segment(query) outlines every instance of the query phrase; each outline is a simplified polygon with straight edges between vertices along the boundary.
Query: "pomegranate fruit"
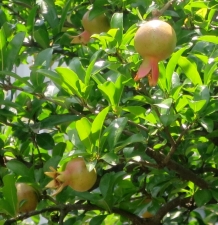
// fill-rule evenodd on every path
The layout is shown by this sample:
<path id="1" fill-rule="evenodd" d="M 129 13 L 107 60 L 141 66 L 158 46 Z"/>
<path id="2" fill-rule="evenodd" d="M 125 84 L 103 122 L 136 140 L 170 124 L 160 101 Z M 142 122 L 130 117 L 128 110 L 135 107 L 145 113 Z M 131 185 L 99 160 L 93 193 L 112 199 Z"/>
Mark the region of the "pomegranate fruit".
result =
<path id="1" fill-rule="evenodd" d="M 62 191 L 65 186 L 69 186 L 73 189 L 79 192 L 83 192 L 88 190 L 93 187 L 96 181 L 97 177 L 96 170 L 94 169 L 90 171 L 87 168 L 84 159 L 80 157 L 78 157 L 69 161 L 66 166 L 64 171 L 60 172 L 56 171 L 55 169 L 51 167 L 51 172 L 45 172 L 46 175 L 54 179 L 45 186 L 48 188 L 53 188 L 58 189 L 53 194 L 53 196 L 57 194 Z"/>
<path id="2" fill-rule="evenodd" d="M 38 196 L 36 190 L 31 186 L 25 183 L 17 183 L 16 186 L 17 192 L 18 208 L 18 212 L 21 213 L 26 213 L 32 211 L 33 211 L 36 209 L 38 202 Z"/>
<path id="3" fill-rule="evenodd" d="M 143 61 L 139 69 L 135 78 L 136 81 L 144 77 L 149 74 L 148 79 L 149 77 L 149 85 L 154 87 L 157 83 L 159 74 L 158 63 L 160 61 L 168 58 L 173 52 L 175 48 L 177 39 L 176 34 L 173 28 L 167 23 L 163 21 L 155 19 L 144 23 L 137 31 L 134 38 L 134 44 L 136 51 L 143 57 Z"/>
<path id="4" fill-rule="evenodd" d="M 145 211 L 142 216 L 144 218 L 150 218 L 154 216 L 154 215 L 149 212 L 150 211 Z M 145 199 L 145 203 L 147 203 L 151 202 L 151 199 Z"/>
<path id="5" fill-rule="evenodd" d="M 84 28 L 84 31 L 79 35 L 74 37 L 71 43 L 76 43 L 87 44 L 89 41 L 92 34 L 99 34 L 103 32 L 107 32 L 110 28 L 110 25 L 108 20 L 105 14 L 101 14 L 93 19 L 91 21 L 89 18 L 90 11 L 87 11 L 84 15 L 82 19 L 82 24 Z"/>

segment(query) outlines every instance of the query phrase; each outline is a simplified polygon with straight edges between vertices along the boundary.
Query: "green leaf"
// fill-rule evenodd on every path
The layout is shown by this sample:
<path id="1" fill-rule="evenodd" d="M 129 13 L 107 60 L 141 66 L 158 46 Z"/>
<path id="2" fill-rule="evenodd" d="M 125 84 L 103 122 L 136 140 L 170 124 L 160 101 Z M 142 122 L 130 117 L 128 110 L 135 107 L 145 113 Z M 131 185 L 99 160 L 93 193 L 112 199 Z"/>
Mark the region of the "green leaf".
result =
<path id="1" fill-rule="evenodd" d="M 49 47 L 49 44 L 50 42 L 48 33 L 45 27 L 44 26 L 42 27 L 37 29 L 33 32 L 34 38 L 39 45 L 43 48 L 45 48 L 45 49 Z"/>
<path id="2" fill-rule="evenodd" d="M 104 94 L 106 98 L 109 102 L 114 110 L 116 111 L 120 101 L 123 90 L 123 83 L 122 83 L 124 78 L 121 74 L 117 79 L 115 83 L 114 83 L 110 81 L 106 81 L 105 83 L 101 84 L 98 85 L 98 87 Z"/>
<path id="3" fill-rule="evenodd" d="M 38 7 L 36 6 L 35 6 L 29 11 L 29 15 L 28 16 L 26 25 L 28 32 L 32 32 L 33 28 L 34 28 L 35 20 L 35 19 L 37 12 Z"/>
<path id="4" fill-rule="evenodd" d="M 93 142 L 94 145 L 98 147 L 99 147 L 100 143 L 100 138 L 102 129 L 104 122 L 105 119 L 107 115 L 110 108 L 108 107 L 105 108 L 99 113 L 98 114 L 95 118 L 92 124 L 91 129 L 91 134 Z"/>
<path id="5" fill-rule="evenodd" d="M 218 44 L 218 41 L 217 36 L 211 35 L 202 35 L 204 36 L 199 36 L 197 40 L 200 41 L 204 41 L 216 44 Z"/>
<path id="6" fill-rule="evenodd" d="M 50 70 L 44 69 L 40 69 L 35 72 L 37 72 L 49 78 L 58 86 L 60 86 L 62 82 L 62 80 L 60 76 L 56 73 Z"/>
<path id="7" fill-rule="evenodd" d="M 140 134 L 134 134 L 121 143 L 121 145 L 115 148 L 115 152 L 117 152 L 124 148 L 124 147 L 133 143 L 137 143 L 137 142 L 141 143 L 145 143 L 145 137 Z"/>
<path id="8" fill-rule="evenodd" d="M 166 74 L 165 74 L 167 81 L 167 90 L 170 91 L 172 84 L 172 78 L 173 72 L 174 72 L 178 62 L 180 58 L 184 51 L 185 51 L 192 46 L 189 45 L 187 46 L 186 46 L 180 49 L 176 52 L 172 54 L 171 58 L 170 58 L 166 68 Z"/>
<path id="9" fill-rule="evenodd" d="M 182 57 L 182 55 L 179 59 L 178 63 L 182 70 L 185 74 L 191 81 L 194 85 L 202 85 L 202 81 L 197 69 L 196 66 L 185 57 Z"/>
<path id="10" fill-rule="evenodd" d="M 55 5 L 53 0 L 44 0 L 42 8 L 42 13 L 45 19 L 49 24 L 52 28 L 56 28 L 59 24 L 59 20 L 57 14 Z"/>
<path id="11" fill-rule="evenodd" d="M 69 1 L 65 2 L 64 7 L 61 14 L 60 22 L 58 23 L 58 20 L 56 12 L 54 10 L 55 8 L 54 4 L 53 6 L 53 10 L 54 12 L 52 13 L 52 11 L 50 11 L 51 16 L 53 13 L 54 15 L 55 13 L 55 17 L 57 21 L 55 24 L 53 20 L 52 22 L 52 26 L 55 27 L 57 26 L 57 22 L 59 25 L 58 30 L 60 33 L 62 29 L 66 20 L 68 11 L 69 11 L 72 1 L 73 0 L 67 0 Z M 46 17 L 49 22 L 50 20 L 50 15 L 46 15 L 45 17 Z M 51 19 L 52 21 L 52 18 Z"/>
<path id="12" fill-rule="evenodd" d="M 34 182 L 34 174 L 33 170 L 27 167 L 26 165 L 19 161 L 15 159 L 11 159 L 13 160 L 8 161 L 6 165 L 7 165 L 7 169 L 8 168 L 12 171 L 17 175 L 24 177 L 27 177 L 33 180 Z"/>
<path id="13" fill-rule="evenodd" d="M 162 148 L 160 147 L 166 146 L 167 142 L 166 138 L 165 141 L 164 139 L 161 143 L 155 144 L 153 148 L 156 150 Z"/>
<path id="14" fill-rule="evenodd" d="M 113 196 L 114 188 L 118 180 L 122 178 L 124 176 L 124 172 L 120 172 L 116 173 L 112 172 L 113 173 L 107 173 L 101 178 L 99 186 L 100 191 L 104 199 L 110 208 L 112 207 L 113 200 Z"/>
<path id="15" fill-rule="evenodd" d="M 121 44 L 123 36 L 123 13 L 114 13 L 111 19 L 111 28 L 116 28 L 118 29 L 116 33 L 115 37 L 114 37 L 118 44 L 119 45 Z"/>
<path id="16" fill-rule="evenodd" d="M 6 21 L 7 23 L 7 19 L 6 15 L 3 10 L 0 10 L 0 27 L 2 27 L 2 26 Z"/>
<path id="17" fill-rule="evenodd" d="M 108 215 L 99 215 L 94 217 L 90 220 L 89 225 L 101 225 L 104 220 L 107 216 Z"/>
<path id="18" fill-rule="evenodd" d="M 105 154 L 100 158 L 102 159 L 109 164 L 113 165 L 117 165 L 115 164 L 119 163 L 119 157 L 116 153 L 112 152 L 109 152 Z"/>
<path id="19" fill-rule="evenodd" d="M 42 148 L 43 148 L 47 150 L 52 150 L 54 146 L 54 141 L 51 135 L 47 133 L 39 133 L 41 134 L 37 134 L 36 137 L 37 144 Z"/>
<path id="20" fill-rule="evenodd" d="M 8 213 L 12 216 L 16 216 L 17 212 L 17 194 L 15 184 L 15 179 L 13 175 L 6 175 L 3 177 L 3 181 L 4 185 L 2 189 L 3 195 L 5 200 L 6 200 L 8 208 L 7 209 Z"/>
<path id="21" fill-rule="evenodd" d="M 14 65 L 19 53 L 23 43 L 25 36 L 25 32 L 20 32 L 19 34 L 18 32 L 10 42 L 7 47 L 6 56 L 7 61 L 6 62 L 6 70 L 12 71 L 11 70 L 13 69 L 13 65 Z"/>
<path id="22" fill-rule="evenodd" d="M 52 157 L 46 161 L 43 167 L 43 171 L 45 172 L 49 172 L 50 171 L 50 167 L 52 167 L 56 169 L 62 157 L 59 155 L 57 155 Z"/>
<path id="23" fill-rule="evenodd" d="M 114 98 L 115 93 L 116 89 L 114 83 L 110 81 L 106 81 L 105 83 L 101 84 L 98 85 L 98 88 L 102 91 L 106 98 L 113 108 L 116 108 L 116 106 Z"/>
<path id="24" fill-rule="evenodd" d="M 104 131 L 103 136 L 101 141 L 103 145 L 106 140 L 107 140 L 109 147 L 110 150 L 114 149 L 114 148 L 118 141 L 120 136 L 122 133 L 125 127 L 128 120 L 128 119 L 124 117 L 119 117 L 121 118 L 116 119 L 111 123 L 110 124 Z"/>
<path id="25" fill-rule="evenodd" d="M 116 105 L 118 106 L 120 102 L 123 91 L 124 85 L 123 86 L 123 82 L 125 78 L 125 77 L 121 75 L 119 75 L 115 83 L 115 86 L 116 90 L 114 96 L 114 100 Z"/>
<path id="26" fill-rule="evenodd" d="M 204 118 L 200 119 L 200 122 L 203 127 L 207 130 L 207 132 L 211 133 L 213 131 L 214 127 L 214 123 L 212 119 L 208 118 Z"/>
<path id="27" fill-rule="evenodd" d="M 33 86 L 28 82 L 26 78 L 21 77 L 15 73 L 8 71 L 0 71 L 0 75 L 8 75 L 16 79 L 17 80 L 18 80 L 22 83 L 27 85 L 27 86 L 31 88 L 28 90 L 32 90 Z"/>
<path id="28" fill-rule="evenodd" d="M 212 100 L 207 106 L 204 112 L 206 116 L 207 115 L 213 114 L 213 113 L 218 111 L 218 100 Z"/>
<path id="29" fill-rule="evenodd" d="M 67 144 L 63 142 L 59 142 L 53 149 L 52 154 L 53 157 L 58 156 L 62 157 L 67 145 L 65 145 Z"/>
<path id="30" fill-rule="evenodd" d="M 81 120 L 76 121 L 76 129 L 80 138 L 80 139 L 85 146 L 87 151 L 87 152 L 91 152 L 93 144 L 93 140 L 91 138 L 91 124 L 87 118 L 84 117 L 80 119 Z"/>
<path id="31" fill-rule="evenodd" d="M 192 100 L 188 102 L 188 103 L 190 107 L 193 111 L 195 113 L 199 112 L 204 106 L 206 104 L 206 100 L 203 100 L 195 101 Z"/>
<path id="32" fill-rule="evenodd" d="M 146 116 L 146 109 L 140 106 L 128 106 L 126 107 L 122 107 L 122 110 L 129 112 L 139 118 L 145 119 L 146 118 L 145 114 Z"/>
<path id="33" fill-rule="evenodd" d="M 83 81 L 84 83 L 85 81 L 85 77 L 87 73 L 87 69 L 86 71 L 82 64 L 80 59 L 78 57 L 74 57 L 71 61 L 69 67 L 71 69 L 78 75 L 79 79 Z"/>
<path id="34" fill-rule="evenodd" d="M 160 118 L 160 120 L 164 126 L 168 126 L 172 124 L 172 123 L 176 121 L 179 116 L 180 115 L 169 115 L 171 114 L 167 115 L 163 114 L 165 115 L 161 115 Z"/>
<path id="35" fill-rule="evenodd" d="M 161 63 L 160 61 L 158 65 L 159 69 L 159 72 L 158 85 L 163 91 L 167 90 L 167 86 L 166 82 L 167 84 L 166 75 L 165 77 L 166 71 L 165 66 L 162 60 Z"/>
<path id="36" fill-rule="evenodd" d="M 90 61 L 91 61 L 87 69 L 86 70 L 85 80 L 84 82 L 87 86 L 90 82 L 90 77 L 96 61 L 97 61 L 97 60 L 99 56 L 102 51 L 101 50 L 97 50 L 99 51 L 95 52 Z"/>
<path id="37" fill-rule="evenodd" d="M 82 97 L 82 92 L 85 88 L 85 84 L 80 80 L 79 79 L 78 75 L 73 71 L 68 68 L 63 67 L 59 67 L 55 69 L 61 77 L 63 82 L 72 92 L 80 97 Z M 63 86 L 62 86 L 63 88 L 65 87 Z"/>
<path id="38" fill-rule="evenodd" d="M 123 46 L 125 46 L 130 43 L 131 40 L 133 39 L 136 32 L 138 28 L 135 23 L 134 25 L 133 23 L 133 25 L 129 27 L 125 34 L 123 34 L 122 43 Z"/>
<path id="39" fill-rule="evenodd" d="M 6 58 L 6 35 L 4 30 L 3 27 L 0 31 L 0 56 L 1 54 L 0 61 L 0 71 L 5 70 L 6 68 L 7 59 Z"/>
<path id="40" fill-rule="evenodd" d="M 43 129 L 48 128 L 52 128 L 58 125 L 64 124 L 65 123 L 69 123 L 69 124 L 74 121 L 78 120 L 80 117 L 75 115 L 63 114 L 61 115 L 51 115 L 48 117 L 40 121 L 40 128 Z"/>
<path id="41" fill-rule="evenodd" d="M 38 52 L 40 53 L 36 55 L 34 63 L 34 67 L 37 67 L 45 69 L 49 69 L 51 65 L 53 50 L 52 48 L 46 48 L 48 49 L 43 49 L 45 50 Z"/>
<path id="42" fill-rule="evenodd" d="M 204 74 L 204 84 L 206 84 L 206 85 L 210 83 L 212 81 L 211 79 L 213 75 L 217 69 L 218 62 L 214 62 L 212 63 L 207 63 L 205 67 Z"/>
<path id="43" fill-rule="evenodd" d="M 211 192 L 209 191 L 211 190 L 206 190 L 206 189 L 204 190 L 198 190 L 194 195 L 194 199 L 198 207 L 200 207 L 206 204 L 211 200 L 212 196 Z"/>

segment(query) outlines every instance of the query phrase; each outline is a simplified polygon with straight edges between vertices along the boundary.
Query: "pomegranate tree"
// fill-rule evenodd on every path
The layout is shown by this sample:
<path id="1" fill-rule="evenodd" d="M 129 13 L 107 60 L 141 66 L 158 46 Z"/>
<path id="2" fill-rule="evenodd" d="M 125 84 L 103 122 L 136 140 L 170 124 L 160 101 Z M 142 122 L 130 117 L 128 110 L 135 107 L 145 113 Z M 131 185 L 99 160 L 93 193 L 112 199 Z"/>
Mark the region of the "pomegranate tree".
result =
<path id="1" fill-rule="evenodd" d="M 60 172 L 56 171 L 54 168 L 50 167 L 51 171 L 52 172 L 45 172 L 46 175 L 54 179 L 46 185 L 47 188 L 51 188 L 58 189 L 52 194 L 55 195 L 62 191 L 65 186 L 69 186 L 73 189 L 79 192 L 83 192 L 88 190 L 93 187 L 96 181 L 97 177 L 96 170 L 94 169 L 90 171 L 87 168 L 84 159 L 80 157 L 78 157 L 69 161 L 66 166 L 64 171 Z"/>
<path id="2" fill-rule="evenodd" d="M 18 208 L 18 212 L 21 213 L 26 213 L 32 211 L 33 211 L 36 209 L 38 202 L 38 196 L 36 190 L 31 186 L 26 183 L 17 183 L 16 186 L 17 192 Z"/>
<path id="3" fill-rule="evenodd" d="M 175 48 L 176 44 L 176 35 L 174 29 L 167 23 L 163 21 L 155 19 L 144 23 L 137 31 L 135 35 L 134 41 L 134 45 L 136 50 L 142 57 L 143 61 L 139 69 L 135 78 L 136 81 L 140 79 L 149 74 L 149 86 L 155 86 L 158 80 L 159 73 L 158 64 L 159 61 L 167 59 L 173 52 Z"/>
<path id="4" fill-rule="evenodd" d="M 90 20 L 89 17 L 90 11 L 87 11 L 84 15 L 82 19 L 82 23 L 84 30 L 80 35 L 74 37 L 74 38 L 72 41 L 72 43 L 78 43 L 85 44 L 89 42 L 91 35 L 95 34 L 99 34 L 103 32 L 107 32 L 110 28 L 110 25 L 108 20 L 105 14 L 101 14 L 95 17 L 94 19 Z"/>

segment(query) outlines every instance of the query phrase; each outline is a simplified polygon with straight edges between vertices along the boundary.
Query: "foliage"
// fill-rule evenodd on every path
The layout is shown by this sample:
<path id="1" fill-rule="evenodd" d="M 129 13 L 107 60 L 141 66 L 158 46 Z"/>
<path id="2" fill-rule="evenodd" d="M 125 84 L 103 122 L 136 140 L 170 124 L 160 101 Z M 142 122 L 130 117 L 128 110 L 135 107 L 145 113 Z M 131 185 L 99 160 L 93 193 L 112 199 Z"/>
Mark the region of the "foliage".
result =
<path id="1" fill-rule="evenodd" d="M 134 77 L 142 60 L 135 50 L 133 39 L 138 26 L 142 21 L 151 19 L 155 9 L 162 9 L 167 2 L 163 0 L 149 1 L 95 0 L 3 0 L 0 4 L 0 122 L 1 129 L 0 142 L 0 224 L 26 224 L 26 219 L 30 217 L 34 224 L 42 224 L 41 219 L 45 219 L 47 224 L 79 225 L 84 224 L 96 225 L 123 224 L 188 224 L 214 224 L 218 219 L 217 210 L 218 192 L 217 188 L 218 180 L 217 160 L 218 156 L 218 124 L 217 120 L 218 102 L 217 97 L 218 83 L 218 74 L 217 1 L 190 0 L 174 1 L 159 17 L 172 25 L 177 33 L 177 47 L 170 58 L 159 63 L 160 75 L 157 87 L 149 87 L 147 77 L 135 83 Z M 51 197 L 52 191 L 44 188 L 50 180 L 44 173 L 52 167 L 61 169 L 71 158 L 77 156 L 85 157 L 88 169 L 96 168 L 98 176 L 95 186 L 88 192 L 77 192 L 68 187 L 55 197 Z M 94 34 L 92 39 L 87 45 L 71 44 L 72 37 L 82 32 L 81 19 L 84 13 L 92 7 L 92 18 L 104 11 L 110 20 L 111 29 L 106 33 Z M 28 214 L 17 215 L 15 207 L 17 203 L 15 185 L 17 181 L 29 183 L 40 191 L 40 201 L 36 210 Z M 14 68 L 22 64 L 28 64 L 30 71 L 25 74 L 18 74 Z M 146 219 L 141 217 L 146 210 L 152 213 L 153 217 Z"/>

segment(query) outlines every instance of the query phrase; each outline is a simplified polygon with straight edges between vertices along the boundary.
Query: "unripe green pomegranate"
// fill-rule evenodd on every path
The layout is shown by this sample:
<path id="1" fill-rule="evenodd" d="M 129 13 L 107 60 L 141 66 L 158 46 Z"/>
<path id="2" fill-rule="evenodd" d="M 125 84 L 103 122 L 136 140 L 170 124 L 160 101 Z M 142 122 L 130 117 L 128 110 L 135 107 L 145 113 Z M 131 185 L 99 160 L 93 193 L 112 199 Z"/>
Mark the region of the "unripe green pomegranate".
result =
<path id="1" fill-rule="evenodd" d="M 172 54 L 175 48 L 176 44 L 176 34 L 173 28 L 167 23 L 163 21 L 155 19 L 144 23 L 137 31 L 135 35 L 134 41 L 134 45 L 136 50 L 142 57 L 143 61 L 134 80 L 138 80 L 149 74 L 151 70 L 151 75 L 149 75 L 149 82 L 150 86 L 155 86 L 158 80 L 159 73 L 158 64 L 159 61 L 166 59 Z"/>
<path id="2" fill-rule="evenodd" d="M 21 213 L 26 213 L 32 211 L 33 211 L 36 209 L 38 202 L 38 196 L 35 189 L 31 186 L 25 183 L 17 183 L 16 186 L 17 192 L 18 208 L 18 212 Z"/>
<path id="3" fill-rule="evenodd" d="M 105 14 L 101 14 L 91 20 L 89 18 L 90 11 L 87 11 L 84 15 L 82 19 L 82 24 L 84 28 L 84 32 L 83 32 L 79 35 L 74 37 L 71 43 L 78 43 L 87 44 L 89 41 L 92 34 L 99 34 L 103 32 L 107 32 L 110 28 L 110 25 L 108 20 Z"/>
<path id="4" fill-rule="evenodd" d="M 90 171 L 87 168 L 84 159 L 80 157 L 78 157 L 69 161 L 66 166 L 64 171 L 60 172 L 58 172 L 53 168 L 49 168 L 53 171 L 51 172 L 45 172 L 46 175 L 54 179 L 45 186 L 48 188 L 53 188 L 57 189 L 55 193 L 52 195 L 55 195 L 62 191 L 65 186 L 69 186 L 73 189 L 79 192 L 82 192 L 87 191 L 91 188 L 92 188 L 96 181 L 97 177 L 96 170 L 94 169 Z"/>

